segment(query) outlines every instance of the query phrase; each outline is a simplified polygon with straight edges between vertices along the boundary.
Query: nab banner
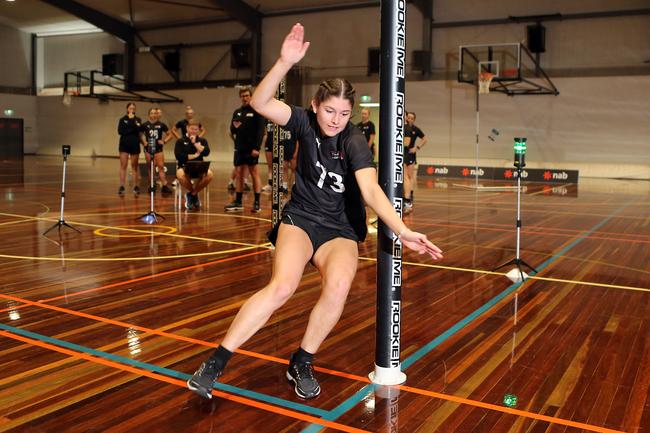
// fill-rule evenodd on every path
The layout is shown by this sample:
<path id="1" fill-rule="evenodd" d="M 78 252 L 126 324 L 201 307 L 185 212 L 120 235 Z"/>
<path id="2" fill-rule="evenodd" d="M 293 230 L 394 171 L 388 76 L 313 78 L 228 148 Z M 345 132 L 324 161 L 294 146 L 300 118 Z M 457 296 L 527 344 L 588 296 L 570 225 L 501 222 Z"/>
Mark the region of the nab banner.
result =
<path id="1" fill-rule="evenodd" d="M 522 170 L 522 181 L 550 183 L 578 183 L 579 174 L 579 170 L 545 169 L 530 168 Z M 446 178 L 455 178 L 459 179 L 475 177 L 476 167 L 466 166 L 436 165 L 432 165 L 420 164 L 418 168 L 418 175 Z M 514 168 L 487 167 L 478 167 L 478 179 L 491 180 L 498 180 L 507 181 L 516 180 L 517 172 Z"/>

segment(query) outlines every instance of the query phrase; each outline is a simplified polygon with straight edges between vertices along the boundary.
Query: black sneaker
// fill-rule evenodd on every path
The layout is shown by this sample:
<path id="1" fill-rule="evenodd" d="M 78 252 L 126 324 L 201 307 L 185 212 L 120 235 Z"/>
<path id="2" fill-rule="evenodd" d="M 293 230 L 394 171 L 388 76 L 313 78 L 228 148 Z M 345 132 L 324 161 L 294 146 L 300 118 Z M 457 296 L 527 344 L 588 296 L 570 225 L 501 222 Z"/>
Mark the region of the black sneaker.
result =
<path id="1" fill-rule="evenodd" d="M 195 209 L 199 209 L 201 207 L 201 203 L 199 199 L 198 194 L 194 195 L 192 195 L 193 206 Z"/>
<path id="2" fill-rule="evenodd" d="M 242 211 L 244 209 L 242 204 L 241 202 L 233 201 L 233 202 L 229 204 L 224 207 L 224 210 L 228 212 Z"/>
<path id="3" fill-rule="evenodd" d="M 282 186 L 279 188 L 279 192 L 282 194 L 287 195 L 289 191 L 288 190 L 286 187 Z"/>
<path id="4" fill-rule="evenodd" d="M 193 375 L 187 382 L 188 388 L 203 398 L 212 399 L 213 382 L 222 375 L 222 371 L 216 366 L 216 361 L 211 358 L 204 362 L 203 362 Z"/>
<path id="5" fill-rule="evenodd" d="M 118 190 L 118 194 L 120 195 L 124 195 L 125 191 L 125 187 L 124 186 L 120 186 Z"/>
<path id="6" fill-rule="evenodd" d="M 161 189 L 161 193 L 164 194 L 172 194 L 173 192 L 173 191 L 168 185 L 164 185 Z"/>
<path id="7" fill-rule="evenodd" d="M 230 192 L 234 192 L 236 188 L 235 187 L 234 183 L 229 183 L 227 187 L 227 190 Z"/>
<path id="8" fill-rule="evenodd" d="M 261 212 L 261 208 L 259 202 L 254 202 L 253 206 L 251 210 L 252 213 L 259 213 Z"/>
<path id="9" fill-rule="evenodd" d="M 188 191 L 185 195 L 185 206 L 187 210 L 192 210 L 194 207 L 192 196 Z"/>
<path id="10" fill-rule="evenodd" d="M 133 193 L 137 195 L 138 194 L 140 194 L 140 188 L 137 184 L 133 189 Z"/>
<path id="11" fill-rule="evenodd" d="M 295 363 L 291 362 L 286 373 L 287 379 L 295 384 L 295 391 L 298 396 L 304 399 L 309 399 L 317 397 L 320 394 L 321 390 L 319 383 L 314 377 L 314 372 L 312 364 L 311 362 L 303 363 Z"/>

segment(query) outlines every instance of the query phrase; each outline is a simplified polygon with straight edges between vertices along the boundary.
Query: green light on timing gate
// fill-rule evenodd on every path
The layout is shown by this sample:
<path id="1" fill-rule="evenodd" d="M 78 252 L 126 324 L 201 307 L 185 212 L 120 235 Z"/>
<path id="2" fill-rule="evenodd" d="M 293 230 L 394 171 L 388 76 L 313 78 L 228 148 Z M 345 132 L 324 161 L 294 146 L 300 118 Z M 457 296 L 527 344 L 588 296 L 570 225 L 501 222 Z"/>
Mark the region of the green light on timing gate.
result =
<path id="1" fill-rule="evenodd" d="M 505 394 L 503 398 L 503 404 L 508 407 L 512 408 L 516 407 L 518 399 L 516 395 L 509 394 Z"/>
<path id="2" fill-rule="evenodd" d="M 14 110 L 9 108 L 10 109 L 4 109 L 4 115 L 7 116 L 13 116 L 14 112 Z"/>
<path id="3" fill-rule="evenodd" d="M 372 101 L 372 97 L 369 95 L 363 95 L 360 97 L 360 101 L 363 103 L 371 102 Z"/>
<path id="4" fill-rule="evenodd" d="M 514 148 L 515 154 L 526 154 L 526 138 L 515 138 Z"/>

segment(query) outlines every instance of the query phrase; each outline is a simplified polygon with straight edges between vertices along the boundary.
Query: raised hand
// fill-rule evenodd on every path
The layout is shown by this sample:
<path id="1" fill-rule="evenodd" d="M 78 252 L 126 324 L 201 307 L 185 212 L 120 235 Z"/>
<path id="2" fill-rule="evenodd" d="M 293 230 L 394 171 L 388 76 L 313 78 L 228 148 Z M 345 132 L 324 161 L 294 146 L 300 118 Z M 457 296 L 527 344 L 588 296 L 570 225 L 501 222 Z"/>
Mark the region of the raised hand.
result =
<path id="1" fill-rule="evenodd" d="M 298 63 L 304 56 L 310 44 L 309 42 L 304 42 L 304 28 L 301 24 L 297 23 L 292 28 L 288 35 L 284 39 L 281 50 L 280 57 L 283 61 L 292 64 Z"/>
<path id="2" fill-rule="evenodd" d="M 437 260 L 442 258 L 442 250 L 429 241 L 425 235 L 423 234 L 406 229 L 399 236 L 401 241 L 404 246 L 421 254 L 428 253 L 433 259 Z"/>

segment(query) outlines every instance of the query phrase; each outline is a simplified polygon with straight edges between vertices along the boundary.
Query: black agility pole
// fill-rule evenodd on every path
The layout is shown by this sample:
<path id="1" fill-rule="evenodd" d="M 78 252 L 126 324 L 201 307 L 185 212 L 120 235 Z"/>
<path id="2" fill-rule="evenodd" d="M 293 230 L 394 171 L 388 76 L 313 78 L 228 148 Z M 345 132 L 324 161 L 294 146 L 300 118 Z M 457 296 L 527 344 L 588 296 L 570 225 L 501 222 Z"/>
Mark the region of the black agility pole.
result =
<path id="1" fill-rule="evenodd" d="M 406 0 L 381 1 L 380 116 L 379 165 L 379 184 L 399 215 L 403 214 L 403 132 L 405 112 L 406 31 Z M 375 371 L 369 375 L 373 383 L 385 385 L 393 385 L 402 383 L 407 379 L 400 367 L 401 286 L 402 278 L 402 245 L 396 234 L 380 220 L 378 235 L 377 272 L 376 337 Z"/>
<path id="2" fill-rule="evenodd" d="M 273 131 L 272 164 L 272 227 L 275 227 L 279 223 L 281 216 L 281 207 L 280 188 L 282 180 L 282 166 L 284 159 L 284 150 L 280 143 L 284 137 L 284 130 L 276 124 L 273 124 Z M 277 97 L 280 101 L 284 101 L 286 97 L 286 76 L 280 82 L 277 92 Z"/>

